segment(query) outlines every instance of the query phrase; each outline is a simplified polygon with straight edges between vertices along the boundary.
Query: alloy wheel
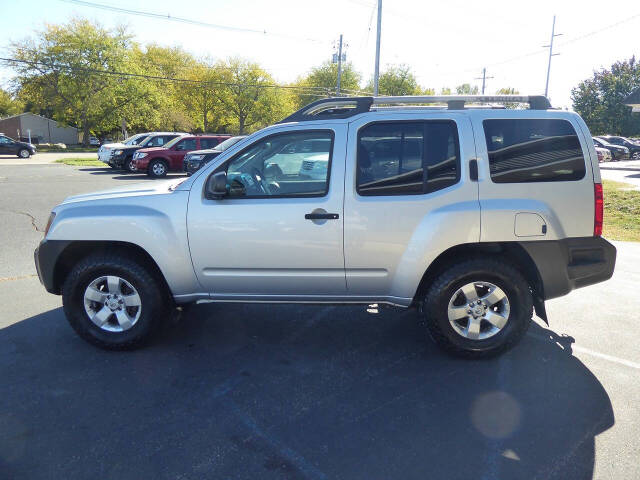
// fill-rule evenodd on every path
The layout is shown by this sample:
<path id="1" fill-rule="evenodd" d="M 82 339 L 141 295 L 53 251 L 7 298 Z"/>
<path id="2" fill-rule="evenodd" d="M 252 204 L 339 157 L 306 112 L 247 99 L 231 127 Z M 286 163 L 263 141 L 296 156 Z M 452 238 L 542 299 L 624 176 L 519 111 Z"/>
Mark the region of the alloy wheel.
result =
<path id="1" fill-rule="evenodd" d="M 510 304 L 506 293 L 493 283 L 481 281 L 468 283 L 456 290 L 450 300 L 448 306 L 448 318 L 451 326 L 458 334 L 467 339 L 474 340 L 482 340 L 492 337 L 501 331 L 509 321 Z"/>

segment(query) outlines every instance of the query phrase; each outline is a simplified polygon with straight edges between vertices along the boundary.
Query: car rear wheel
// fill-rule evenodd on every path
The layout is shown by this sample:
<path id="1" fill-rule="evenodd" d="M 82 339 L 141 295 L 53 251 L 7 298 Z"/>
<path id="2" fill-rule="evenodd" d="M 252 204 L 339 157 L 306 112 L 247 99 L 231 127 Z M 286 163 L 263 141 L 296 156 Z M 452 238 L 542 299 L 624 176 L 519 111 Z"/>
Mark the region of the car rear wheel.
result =
<path id="1" fill-rule="evenodd" d="M 25 159 L 30 157 L 31 155 L 30 151 L 27 149 L 22 149 L 18 152 L 18 156 Z"/>
<path id="2" fill-rule="evenodd" d="M 98 254 L 87 257 L 73 267 L 62 287 L 63 306 L 67 319 L 74 330 L 85 340 L 101 348 L 108 349 L 133 349 L 145 344 L 166 317 L 171 305 L 170 300 L 162 293 L 166 290 L 149 270 L 125 255 L 115 253 L 106 255 Z"/>
<path id="3" fill-rule="evenodd" d="M 532 317 L 532 296 L 528 284 L 522 275 L 510 264 L 496 259 L 473 258 L 453 265 L 440 274 L 430 286 L 424 299 L 423 308 L 429 333 L 438 345 L 454 355 L 473 358 L 494 356 L 507 350 L 516 344 L 526 332 Z"/>
<path id="4" fill-rule="evenodd" d="M 154 160 L 150 162 L 148 169 L 148 175 L 155 178 L 158 178 L 166 176 L 168 169 L 167 164 L 162 160 Z"/>

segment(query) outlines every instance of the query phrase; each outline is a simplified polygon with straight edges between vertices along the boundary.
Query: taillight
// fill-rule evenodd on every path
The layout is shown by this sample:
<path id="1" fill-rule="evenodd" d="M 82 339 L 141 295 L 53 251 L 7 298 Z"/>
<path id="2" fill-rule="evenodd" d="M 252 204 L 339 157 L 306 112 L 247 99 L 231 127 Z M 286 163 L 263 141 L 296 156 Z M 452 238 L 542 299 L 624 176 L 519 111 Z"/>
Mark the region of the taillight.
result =
<path id="1" fill-rule="evenodd" d="M 594 186 L 594 236 L 601 236 L 603 227 L 603 211 L 604 207 L 603 202 L 603 188 L 601 183 L 595 183 Z"/>

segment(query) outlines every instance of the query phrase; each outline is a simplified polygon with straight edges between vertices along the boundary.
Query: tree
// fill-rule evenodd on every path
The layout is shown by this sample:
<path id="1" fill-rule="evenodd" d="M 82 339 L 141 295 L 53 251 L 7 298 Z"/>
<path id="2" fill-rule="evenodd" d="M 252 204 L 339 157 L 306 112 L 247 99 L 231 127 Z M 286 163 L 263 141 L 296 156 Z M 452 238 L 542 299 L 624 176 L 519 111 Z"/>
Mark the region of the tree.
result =
<path id="1" fill-rule="evenodd" d="M 15 115 L 21 112 L 23 107 L 21 103 L 15 99 L 9 93 L 2 89 L 0 89 L 0 118 L 8 116 Z"/>
<path id="2" fill-rule="evenodd" d="M 498 89 L 496 92 L 497 95 L 518 95 L 519 93 L 515 88 L 509 87 L 505 87 Z M 504 108 L 510 109 L 514 109 L 521 108 L 523 104 L 515 103 L 506 103 Z"/>
<path id="3" fill-rule="evenodd" d="M 409 66 L 405 65 L 389 66 L 379 77 L 378 87 L 380 95 L 394 96 L 413 95 L 421 94 L 421 90 L 414 75 L 411 71 Z M 373 79 L 366 85 L 366 90 L 373 92 Z"/>
<path id="4" fill-rule="evenodd" d="M 257 64 L 241 60 L 236 58 L 232 58 L 226 62 L 221 62 L 216 65 L 221 80 L 224 84 L 211 90 L 220 104 L 230 117 L 230 128 L 240 135 L 274 123 L 287 115 L 292 109 L 287 102 L 287 97 L 280 88 L 274 88 L 274 79 Z"/>
<path id="5" fill-rule="evenodd" d="M 464 83 L 464 84 L 457 86 L 456 89 L 457 94 L 462 95 L 476 95 L 480 92 L 477 86 L 472 86 L 468 83 Z"/>
<path id="6" fill-rule="evenodd" d="M 298 78 L 291 86 L 298 88 L 291 95 L 294 104 L 294 108 L 298 109 L 309 103 L 328 96 L 335 95 L 336 91 L 337 81 L 338 65 L 328 61 L 312 69 L 307 75 Z M 350 95 L 357 94 L 360 90 L 361 75 L 356 71 L 351 63 L 346 62 L 342 64 L 341 85 L 341 92 Z"/>
<path id="7" fill-rule="evenodd" d="M 116 74 L 131 65 L 127 58 L 131 44 L 131 37 L 123 27 L 112 31 L 86 20 L 74 19 L 65 25 L 47 25 L 45 29 L 37 32 L 36 38 L 11 43 L 12 56 L 23 61 L 14 65 L 17 75 L 15 82 L 22 97 L 29 100 L 35 107 L 51 109 L 56 120 L 79 126 L 83 133 L 83 144 L 88 145 L 91 130 L 103 129 L 108 125 L 118 124 L 124 106 L 135 104 L 138 98 L 134 93 L 136 89 L 136 79 Z"/>
<path id="8" fill-rule="evenodd" d="M 640 136 L 640 115 L 632 113 L 630 108 L 624 105 L 623 101 L 631 92 L 640 87 L 640 63 L 633 57 L 628 60 L 615 62 L 610 68 L 594 72 L 593 77 L 585 80 L 572 90 L 571 96 L 573 103 L 573 107 L 582 117 L 593 134 L 610 134 L 628 136 Z"/>

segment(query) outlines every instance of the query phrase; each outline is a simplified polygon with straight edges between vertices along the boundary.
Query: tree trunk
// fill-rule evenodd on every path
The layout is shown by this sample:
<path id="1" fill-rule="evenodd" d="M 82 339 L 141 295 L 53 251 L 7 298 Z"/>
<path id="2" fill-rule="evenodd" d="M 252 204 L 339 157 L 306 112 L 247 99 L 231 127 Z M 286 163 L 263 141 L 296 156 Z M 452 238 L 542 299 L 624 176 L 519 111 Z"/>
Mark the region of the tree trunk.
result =
<path id="1" fill-rule="evenodd" d="M 85 119 L 84 121 L 83 119 L 83 139 L 82 146 L 84 147 L 88 147 L 89 145 L 90 135 L 90 131 L 89 126 Z"/>
<path id="2" fill-rule="evenodd" d="M 203 108 L 203 133 L 207 133 L 208 129 L 208 120 L 207 118 L 208 114 L 208 110 L 206 106 L 206 104 Z"/>
<path id="3" fill-rule="evenodd" d="M 239 115 L 239 130 L 238 135 L 243 135 L 244 133 L 244 131 L 245 117 L 241 115 L 240 117 Z"/>

